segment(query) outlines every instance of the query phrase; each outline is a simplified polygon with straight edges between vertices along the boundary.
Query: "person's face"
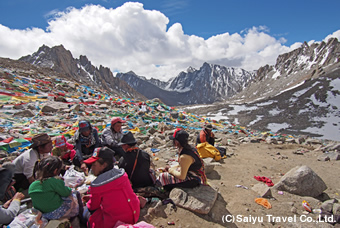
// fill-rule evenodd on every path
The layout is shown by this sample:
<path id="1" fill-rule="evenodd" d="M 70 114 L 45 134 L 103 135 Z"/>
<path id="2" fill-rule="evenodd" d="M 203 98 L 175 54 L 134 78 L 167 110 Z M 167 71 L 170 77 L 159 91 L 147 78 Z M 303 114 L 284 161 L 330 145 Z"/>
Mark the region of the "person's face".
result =
<path id="1" fill-rule="evenodd" d="M 67 146 L 65 145 L 66 146 L 59 147 L 59 149 L 62 155 L 60 156 L 63 156 L 67 151 Z"/>
<path id="2" fill-rule="evenodd" d="M 122 125 L 122 123 L 118 122 L 114 124 L 113 128 L 115 132 L 120 132 Z"/>
<path id="3" fill-rule="evenodd" d="M 82 135 L 86 137 L 90 135 L 91 131 L 90 129 L 82 132 L 81 133 Z"/>
<path id="4" fill-rule="evenodd" d="M 96 176 L 97 176 L 106 168 L 107 164 L 108 163 L 101 164 L 97 161 L 93 162 L 95 163 L 92 163 L 91 169 L 93 174 Z"/>
<path id="5" fill-rule="evenodd" d="M 38 147 L 38 152 L 41 154 L 46 154 L 51 153 L 53 147 L 52 142 L 52 141 L 48 143 Z"/>
<path id="6" fill-rule="evenodd" d="M 124 144 L 120 146 L 125 150 L 123 151 L 127 151 L 128 147 L 128 145 L 126 144 Z"/>
<path id="7" fill-rule="evenodd" d="M 181 147 L 180 143 L 178 142 L 180 141 L 174 140 L 173 139 L 173 143 L 174 147 L 179 148 Z"/>

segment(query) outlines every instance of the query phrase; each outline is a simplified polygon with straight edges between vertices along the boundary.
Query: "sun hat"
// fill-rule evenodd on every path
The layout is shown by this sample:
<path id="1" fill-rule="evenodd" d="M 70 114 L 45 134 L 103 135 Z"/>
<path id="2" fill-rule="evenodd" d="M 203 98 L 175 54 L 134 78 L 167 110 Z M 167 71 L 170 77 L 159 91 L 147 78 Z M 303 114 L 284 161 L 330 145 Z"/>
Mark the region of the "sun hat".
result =
<path id="1" fill-rule="evenodd" d="M 83 161 L 86 164 L 91 164 L 98 160 L 100 158 L 101 158 L 105 161 L 110 164 L 113 164 L 114 160 L 114 151 L 107 147 L 98 147 L 97 149 L 96 147 L 91 157 Z"/>
<path id="2" fill-rule="evenodd" d="M 79 127 L 79 131 L 82 132 L 87 131 L 91 129 L 90 123 L 88 121 L 84 120 L 83 120 L 81 121 L 80 121 L 78 125 Z"/>
<path id="3" fill-rule="evenodd" d="M 115 125 L 114 124 L 119 122 L 120 123 L 125 123 L 126 121 L 121 119 L 120 117 L 113 117 L 111 120 L 111 126 Z"/>
<path id="4" fill-rule="evenodd" d="M 55 146 L 58 147 L 64 147 L 66 144 L 66 137 L 65 139 L 64 135 L 60 135 L 62 136 L 57 136 L 55 140 Z"/>
<path id="5" fill-rule="evenodd" d="M 128 131 L 129 132 L 124 133 L 120 143 L 118 143 L 119 146 L 127 144 L 136 144 L 137 142 L 132 132 Z"/>
<path id="6" fill-rule="evenodd" d="M 45 133 L 40 133 L 42 134 L 38 134 L 32 137 L 30 148 L 34 148 L 48 143 L 52 141 L 49 135 Z"/>
<path id="7" fill-rule="evenodd" d="M 172 136 L 169 136 L 169 139 L 172 140 L 176 140 L 180 142 L 184 142 L 188 141 L 189 135 L 187 132 L 182 129 L 178 128 L 177 128 Z"/>

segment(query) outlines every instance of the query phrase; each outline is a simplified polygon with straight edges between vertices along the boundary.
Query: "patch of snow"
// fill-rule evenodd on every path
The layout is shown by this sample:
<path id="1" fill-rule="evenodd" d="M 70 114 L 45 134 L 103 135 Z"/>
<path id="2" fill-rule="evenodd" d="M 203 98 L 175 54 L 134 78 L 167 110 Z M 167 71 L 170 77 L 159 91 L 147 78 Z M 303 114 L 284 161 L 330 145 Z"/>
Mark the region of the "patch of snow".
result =
<path id="1" fill-rule="evenodd" d="M 293 89 L 296 88 L 301 85 L 304 84 L 305 81 L 302 82 L 292 87 L 286 89 L 282 91 L 275 95 L 276 96 L 277 96 L 285 92 Z"/>
<path id="2" fill-rule="evenodd" d="M 269 101 L 265 102 L 257 104 L 255 105 L 262 107 L 260 106 L 265 106 L 270 105 L 274 103 L 274 101 Z"/>
<path id="3" fill-rule="evenodd" d="M 311 57 L 307 56 L 300 56 L 297 61 L 296 60 L 297 65 L 308 64 L 309 61 L 307 60 Z M 305 70 L 310 68 L 309 64 L 308 66 L 305 67 Z"/>
<path id="4" fill-rule="evenodd" d="M 190 109 L 203 108 L 211 106 L 214 106 L 212 105 L 197 105 L 195 106 L 186 107 L 184 108 L 185 110 Z"/>
<path id="5" fill-rule="evenodd" d="M 339 141 L 340 124 L 340 120 L 339 116 L 326 116 L 328 117 L 318 118 L 318 121 L 320 121 L 324 122 L 324 126 L 322 128 L 316 127 L 310 127 L 304 130 L 303 131 L 322 135 L 321 139 L 326 139 Z"/>
<path id="6" fill-rule="evenodd" d="M 263 119 L 264 116 L 262 115 L 258 115 L 256 119 L 250 122 L 247 126 L 249 127 L 256 123 L 257 122 Z"/>
<path id="7" fill-rule="evenodd" d="M 227 119 L 228 119 L 227 115 L 222 113 L 221 111 L 215 114 L 208 114 L 210 119 L 218 121 L 222 119 L 226 120 Z"/>
<path id="8" fill-rule="evenodd" d="M 326 54 L 327 55 L 324 55 L 322 60 L 320 62 L 321 67 L 325 62 L 326 61 L 328 56 L 330 52 L 330 50 L 329 48 Z"/>
<path id="9" fill-rule="evenodd" d="M 271 130 L 272 132 L 276 132 L 280 130 L 281 129 L 285 128 L 289 128 L 290 126 L 289 124 L 285 123 L 271 123 L 267 125 L 267 128 Z"/>
<path id="10" fill-rule="evenodd" d="M 280 76 L 280 72 L 278 71 L 277 71 L 273 74 L 272 79 L 275 79 Z"/>
<path id="11" fill-rule="evenodd" d="M 237 115 L 239 112 L 247 110 L 248 111 L 252 110 L 256 110 L 257 109 L 256 105 L 255 107 L 248 107 L 244 105 L 231 105 L 229 106 L 235 109 L 230 111 L 225 115 Z"/>
<path id="12" fill-rule="evenodd" d="M 281 111 L 277 109 L 273 109 L 269 111 L 269 113 L 271 116 L 275 116 L 281 113 L 283 111 Z"/>

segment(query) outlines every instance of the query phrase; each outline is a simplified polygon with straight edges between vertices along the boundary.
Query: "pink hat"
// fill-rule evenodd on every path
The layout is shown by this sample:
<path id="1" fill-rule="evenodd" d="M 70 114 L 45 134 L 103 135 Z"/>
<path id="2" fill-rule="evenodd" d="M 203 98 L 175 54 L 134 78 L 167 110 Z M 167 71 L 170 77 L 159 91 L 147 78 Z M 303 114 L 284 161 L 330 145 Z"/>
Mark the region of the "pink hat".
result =
<path id="1" fill-rule="evenodd" d="M 126 121 L 121 119 L 120 117 L 113 117 L 111 120 L 111 126 L 115 125 L 114 124 L 118 122 L 121 123 L 125 123 Z"/>
<path id="2" fill-rule="evenodd" d="M 66 140 L 64 136 L 62 134 L 61 136 L 57 136 L 57 138 L 55 140 L 55 146 L 58 147 L 62 147 L 66 145 Z"/>

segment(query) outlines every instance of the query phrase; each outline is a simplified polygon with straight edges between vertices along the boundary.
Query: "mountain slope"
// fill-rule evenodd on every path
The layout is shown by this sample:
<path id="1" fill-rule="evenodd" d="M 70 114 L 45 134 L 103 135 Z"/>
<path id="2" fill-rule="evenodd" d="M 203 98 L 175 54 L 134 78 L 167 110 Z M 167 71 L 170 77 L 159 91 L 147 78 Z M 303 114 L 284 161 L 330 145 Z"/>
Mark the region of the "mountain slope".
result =
<path id="1" fill-rule="evenodd" d="M 49 68 L 58 73 L 74 80 L 80 83 L 85 84 L 89 86 L 94 86 L 98 88 L 103 89 L 112 93 L 116 93 L 122 96 L 131 97 L 138 99 L 144 100 L 146 98 L 137 92 L 132 88 L 125 82 L 113 76 L 113 75 L 109 68 L 100 65 L 99 69 L 93 66 L 86 56 L 82 56 L 78 59 L 74 59 L 70 51 L 66 50 L 62 45 L 50 48 L 44 45 L 38 49 L 39 50 L 31 55 L 25 56 L 20 58 L 19 60 L 25 62 L 31 63 L 32 65 L 44 68 Z"/>
<path id="2" fill-rule="evenodd" d="M 176 77 L 171 79 L 165 83 L 154 79 L 148 80 L 143 77 L 138 76 L 132 72 L 126 73 L 121 73 L 117 74 L 117 77 L 127 82 L 132 87 L 149 99 L 156 98 L 160 98 L 165 103 L 169 105 L 207 104 L 226 99 L 236 94 L 244 89 L 252 80 L 255 74 L 242 69 L 232 68 L 212 64 L 204 63 L 202 67 L 198 71 L 191 68 L 186 72 L 182 72 Z"/>
<path id="3" fill-rule="evenodd" d="M 330 39 L 327 43 L 313 44 L 310 47 L 306 42 L 299 48 L 291 52 L 279 56 L 275 66 L 267 66 L 260 68 L 254 81 L 244 90 L 227 101 L 205 106 L 203 110 L 201 106 L 186 107 L 185 110 L 198 114 L 206 115 L 218 119 L 224 119 L 253 129 L 291 134 L 303 134 L 326 139 L 339 140 L 340 126 L 340 43 L 335 39 Z"/>
<path id="4" fill-rule="evenodd" d="M 306 42 L 300 47 L 288 53 L 283 54 L 278 57 L 275 65 L 271 66 L 267 65 L 258 69 L 257 74 L 253 82 L 244 90 L 233 97 L 232 100 L 240 102 L 249 102 L 272 97 L 285 90 L 296 86 L 303 83 L 307 80 L 321 76 L 330 72 L 340 67 L 340 44 L 336 38 L 332 38 L 327 41 L 329 42 L 313 43 L 310 47 Z"/>

